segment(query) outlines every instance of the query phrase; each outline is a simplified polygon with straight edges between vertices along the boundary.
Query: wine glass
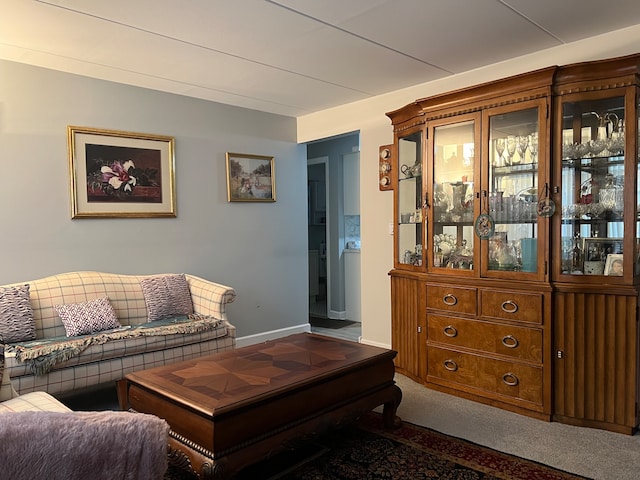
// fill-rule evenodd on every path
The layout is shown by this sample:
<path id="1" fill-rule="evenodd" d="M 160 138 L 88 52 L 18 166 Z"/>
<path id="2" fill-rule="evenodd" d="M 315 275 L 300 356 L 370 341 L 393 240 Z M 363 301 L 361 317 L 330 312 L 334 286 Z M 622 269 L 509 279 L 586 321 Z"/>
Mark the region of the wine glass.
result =
<path id="1" fill-rule="evenodd" d="M 517 145 L 517 142 L 515 137 L 511 135 L 507 137 L 506 148 L 508 157 L 508 161 L 507 164 L 511 166 L 513 162 L 513 158 L 515 154 Z"/>
<path id="2" fill-rule="evenodd" d="M 539 133 L 535 132 L 529 135 L 529 148 L 531 156 L 532 162 L 533 164 L 537 163 L 538 145 L 538 134 Z"/>
<path id="3" fill-rule="evenodd" d="M 496 138 L 496 143 L 495 147 L 498 154 L 498 156 L 495 160 L 494 162 L 494 166 L 502 166 L 503 164 L 503 154 L 506 146 L 505 145 L 505 139 L 503 138 L 498 138 L 497 140 Z"/>
<path id="4" fill-rule="evenodd" d="M 525 135 L 516 137 L 517 146 L 517 150 L 519 157 L 519 163 L 525 164 L 525 157 L 526 151 L 529 145 L 529 140 L 528 136 Z"/>

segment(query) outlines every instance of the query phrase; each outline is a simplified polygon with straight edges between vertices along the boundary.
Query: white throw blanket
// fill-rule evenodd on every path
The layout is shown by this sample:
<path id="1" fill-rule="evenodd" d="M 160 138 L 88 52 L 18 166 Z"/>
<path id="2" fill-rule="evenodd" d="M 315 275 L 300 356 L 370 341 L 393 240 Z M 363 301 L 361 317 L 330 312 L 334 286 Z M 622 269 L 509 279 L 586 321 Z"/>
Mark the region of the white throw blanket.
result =
<path id="1" fill-rule="evenodd" d="M 61 480 L 157 480 L 162 479 L 167 468 L 168 424 L 156 416 L 127 412 L 29 412 L 8 413 L 0 416 L 0 479 Z"/>

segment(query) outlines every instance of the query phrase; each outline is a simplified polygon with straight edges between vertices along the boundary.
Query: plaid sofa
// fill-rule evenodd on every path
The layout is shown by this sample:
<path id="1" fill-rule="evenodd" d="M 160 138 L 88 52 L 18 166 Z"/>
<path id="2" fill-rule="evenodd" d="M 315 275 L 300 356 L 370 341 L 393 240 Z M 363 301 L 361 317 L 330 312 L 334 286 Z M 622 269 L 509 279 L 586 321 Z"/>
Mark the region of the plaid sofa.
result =
<path id="1" fill-rule="evenodd" d="M 233 288 L 187 274 L 186 276 L 195 315 L 217 318 L 216 327 L 203 331 L 175 334 L 164 334 L 126 337 L 94 344 L 68 359 L 57 363 L 46 373 L 35 373 L 29 363 L 19 361 L 15 352 L 16 344 L 0 345 L 0 353 L 4 352 L 5 374 L 10 376 L 12 385 L 20 395 L 30 392 L 43 391 L 53 394 L 66 394 L 80 389 L 121 380 L 127 373 L 235 348 L 236 328 L 228 322 L 225 305 L 234 301 L 236 295 Z M 36 280 L 7 285 L 2 287 L 29 284 L 29 294 L 35 322 L 36 339 L 42 343 L 59 341 L 64 343 L 66 332 L 64 326 L 55 309 L 55 305 L 79 303 L 107 296 L 121 325 L 136 329 L 148 326 L 148 313 L 140 280 L 151 276 L 125 275 L 96 272 L 70 272 Z"/>

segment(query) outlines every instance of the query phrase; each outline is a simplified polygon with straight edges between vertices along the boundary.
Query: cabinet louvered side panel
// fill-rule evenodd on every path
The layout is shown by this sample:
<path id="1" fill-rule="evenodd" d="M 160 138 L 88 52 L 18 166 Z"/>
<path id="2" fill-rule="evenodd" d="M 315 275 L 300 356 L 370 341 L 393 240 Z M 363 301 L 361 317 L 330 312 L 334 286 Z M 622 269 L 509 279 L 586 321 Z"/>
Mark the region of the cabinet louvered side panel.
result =
<path id="1" fill-rule="evenodd" d="M 638 371 L 637 358 L 638 338 L 637 315 L 637 296 L 591 293 L 557 292 L 554 299 L 555 369 L 554 384 L 555 418 L 572 424 L 604 428 L 625 433 L 633 433 L 638 423 L 637 407 Z"/>
<path id="2" fill-rule="evenodd" d="M 391 275 L 392 312 L 392 348 L 398 352 L 395 360 L 396 370 L 418 381 L 422 381 L 420 371 L 420 336 L 418 329 L 420 322 L 420 282 L 415 279 Z"/>

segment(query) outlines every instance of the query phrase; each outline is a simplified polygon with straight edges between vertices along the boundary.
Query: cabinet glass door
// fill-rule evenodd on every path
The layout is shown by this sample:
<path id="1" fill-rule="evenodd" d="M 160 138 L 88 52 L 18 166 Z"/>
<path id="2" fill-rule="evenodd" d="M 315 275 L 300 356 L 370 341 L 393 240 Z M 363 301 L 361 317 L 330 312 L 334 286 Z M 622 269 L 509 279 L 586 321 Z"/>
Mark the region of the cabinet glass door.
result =
<path id="1" fill-rule="evenodd" d="M 540 154 L 540 148 L 547 144 L 539 120 L 540 106 L 515 111 L 506 109 L 495 110 L 487 114 L 488 132 L 488 192 L 482 198 L 483 210 L 488 210 L 494 222 L 494 233 L 483 244 L 483 275 L 491 275 L 496 272 L 537 273 L 539 268 L 538 251 L 543 249 L 544 243 L 540 243 L 539 201 L 549 195 L 549 185 L 540 181 L 541 163 L 545 163 L 545 156 Z"/>
<path id="2" fill-rule="evenodd" d="M 589 100 L 567 101 L 562 104 L 561 216 L 560 241 L 561 258 L 560 273 L 567 276 L 580 276 L 581 282 L 584 275 L 598 276 L 602 275 L 622 277 L 625 264 L 629 267 L 635 263 L 624 259 L 624 232 L 625 188 L 634 188 L 633 182 L 627 183 L 625 176 L 625 96 Z"/>
<path id="3" fill-rule="evenodd" d="M 472 272 L 476 266 L 474 247 L 474 231 L 473 227 L 474 217 L 475 195 L 474 184 L 476 180 L 476 128 L 478 117 L 467 121 L 433 127 L 432 155 L 433 159 L 431 213 L 432 217 L 433 233 L 432 258 L 430 264 L 434 269 L 444 268 Z"/>
<path id="4" fill-rule="evenodd" d="M 398 139 L 398 158 L 396 171 L 397 175 L 396 203 L 397 207 L 396 218 L 397 225 L 396 232 L 396 266 L 407 266 L 418 267 L 422 266 L 423 257 L 423 213 L 422 154 L 422 130 Z"/>

